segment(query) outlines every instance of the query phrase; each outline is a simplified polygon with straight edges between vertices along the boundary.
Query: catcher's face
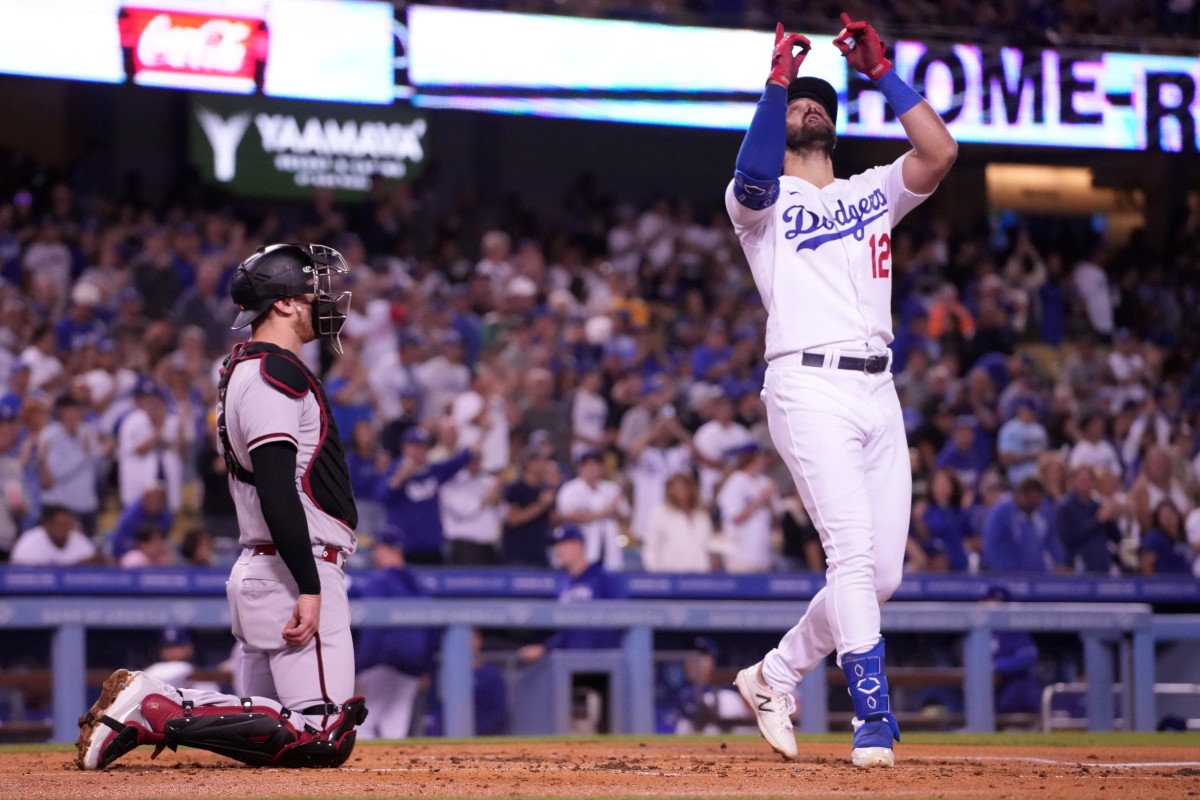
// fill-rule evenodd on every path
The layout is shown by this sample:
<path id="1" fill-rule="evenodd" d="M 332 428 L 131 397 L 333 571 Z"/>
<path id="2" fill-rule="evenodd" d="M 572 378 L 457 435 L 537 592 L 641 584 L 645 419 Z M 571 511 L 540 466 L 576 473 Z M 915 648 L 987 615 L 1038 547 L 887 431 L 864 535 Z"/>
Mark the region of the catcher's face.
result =
<path id="1" fill-rule="evenodd" d="M 800 97 L 788 104 L 786 118 L 787 148 L 794 152 L 823 151 L 827 154 L 831 153 L 836 143 L 836 135 L 833 122 L 821 104 L 812 98 Z"/>
<path id="2" fill-rule="evenodd" d="M 292 328 L 302 343 L 307 343 L 318 338 L 315 330 L 313 320 L 313 304 L 316 300 L 316 295 L 311 293 L 291 298 L 292 305 L 294 312 L 292 316 Z"/>

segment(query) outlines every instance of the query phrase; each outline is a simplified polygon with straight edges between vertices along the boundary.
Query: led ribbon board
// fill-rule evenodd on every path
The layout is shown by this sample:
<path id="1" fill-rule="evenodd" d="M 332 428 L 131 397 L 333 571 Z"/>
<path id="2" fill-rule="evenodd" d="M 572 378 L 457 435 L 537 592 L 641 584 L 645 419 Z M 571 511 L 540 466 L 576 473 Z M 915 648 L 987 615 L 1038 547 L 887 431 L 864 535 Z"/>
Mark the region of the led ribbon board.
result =
<path id="1" fill-rule="evenodd" d="M 408 10 L 407 66 L 415 103 L 422 106 L 693 127 L 745 129 L 761 93 L 774 33 L 413 6 Z M 1086 147 L 1125 150 L 1196 151 L 1200 62 L 1192 58 L 1116 53 L 1081 55 L 1058 51 L 901 41 L 895 47 L 894 61 L 899 74 L 925 95 L 959 141 L 1015 145 Z M 810 36 L 813 46 L 801 72 L 826 79 L 837 89 L 841 106 L 837 128 L 839 135 L 900 138 L 905 134 L 871 83 L 849 69 L 827 36 Z M 464 42 L 478 48 L 478 58 L 463 57 Z"/>

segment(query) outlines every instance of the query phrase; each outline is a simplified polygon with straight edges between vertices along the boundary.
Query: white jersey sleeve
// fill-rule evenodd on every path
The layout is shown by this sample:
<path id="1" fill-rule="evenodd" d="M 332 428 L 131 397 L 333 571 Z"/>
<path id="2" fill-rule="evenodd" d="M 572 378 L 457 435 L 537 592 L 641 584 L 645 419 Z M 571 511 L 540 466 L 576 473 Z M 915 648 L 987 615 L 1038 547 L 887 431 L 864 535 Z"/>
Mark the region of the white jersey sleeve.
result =
<path id="1" fill-rule="evenodd" d="M 773 241 L 775 213 L 775 202 L 760 209 L 749 208 L 737 200 L 734 187 L 735 181 L 731 180 L 727 187 L 725 195 L 725 204 L 735 232 L 745 248 Z"/>
<path id="2" fill-rule="evenodd" d="M 894 228 L 905 216 L 930 196 L 932 192 L 924 194 L 917 194 L 908 190 L 904 183 L 902 166 L 905 159 L 910 155 L 910 151 L 902 155 L 891 164 L 876 168 L 883 173 L 881 181 L 884 193 L 888 201 L 890 226 Z"/>

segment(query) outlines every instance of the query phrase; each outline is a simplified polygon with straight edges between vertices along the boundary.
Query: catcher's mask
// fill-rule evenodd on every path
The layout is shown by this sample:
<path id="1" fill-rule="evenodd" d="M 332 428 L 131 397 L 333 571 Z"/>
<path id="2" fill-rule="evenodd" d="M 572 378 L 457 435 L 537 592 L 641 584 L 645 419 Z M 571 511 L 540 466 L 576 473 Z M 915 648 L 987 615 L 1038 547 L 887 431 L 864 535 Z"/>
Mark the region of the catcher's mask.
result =
<path id="1" fill-rule="evenodd" d="M 349 269 L 342 255 L 335 248 L 316 244 L 282 243 L 260 247 L 236 269 L 230 288 L 231 298 L 241 309 L 231 328 L 238 329 L 250 324 L 267 312 L 277 299 L 314 294 L 311 306 L 313 329 L 319 337 L 328 337 L 335 352 L 341 353 L 340 333 L 348 314 L 352 295 L 351 291 L 333 292 L 333 276 L 349 273 Z"/>

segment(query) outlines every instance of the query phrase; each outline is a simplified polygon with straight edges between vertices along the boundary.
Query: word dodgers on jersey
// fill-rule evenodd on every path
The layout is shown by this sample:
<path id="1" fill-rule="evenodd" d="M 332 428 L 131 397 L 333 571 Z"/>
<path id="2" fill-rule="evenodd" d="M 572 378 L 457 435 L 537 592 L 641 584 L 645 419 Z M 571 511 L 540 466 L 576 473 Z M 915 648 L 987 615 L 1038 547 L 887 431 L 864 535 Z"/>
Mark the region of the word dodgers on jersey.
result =
<path id="1" fill-rule="evenodd" d="M 830 217 L 809 209 L 803 204 L 789 206 L 782 211 L 782 222 L 793 224 L 793 228 L 785 233 L 785 238 L 790 241 L 823 230 L 830 232 L 803 239 L 796 246 L 796 252 L 807 249 L 815 250 L 826 243 L 851 235 L 858 241 L 862 241 L 867 224 L 888 213 L 888 201 L 883 191 L 877 188 L 868 195 L 847 206 L 843 200 L 838 200 L 836 209 Z M 788 191 L 793 195 L 800 193 Z"/>

